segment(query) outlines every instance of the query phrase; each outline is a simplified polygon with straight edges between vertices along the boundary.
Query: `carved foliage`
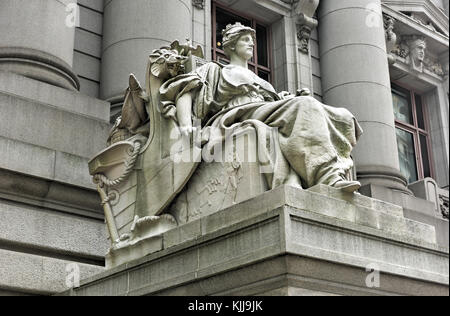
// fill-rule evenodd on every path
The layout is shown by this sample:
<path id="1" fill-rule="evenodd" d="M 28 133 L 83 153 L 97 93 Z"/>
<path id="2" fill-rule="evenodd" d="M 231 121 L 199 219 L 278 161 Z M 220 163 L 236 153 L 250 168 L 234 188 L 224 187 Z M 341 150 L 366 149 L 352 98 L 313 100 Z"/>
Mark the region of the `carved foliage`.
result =
<path id="1" fill-rule="evenodd" d="M 442 196 L 442 194 L 439 198 L 440 209 L 443 217 L 446 219 L 449 219 L 449 201 L 448 197 Z"/>
<path id="2" fill-rule="evenodd" d="M 204 4 L 205 6 L 204 0 L 192 0 L 192 2 L 193 6 L 199 9 L 204 9 Z"/>

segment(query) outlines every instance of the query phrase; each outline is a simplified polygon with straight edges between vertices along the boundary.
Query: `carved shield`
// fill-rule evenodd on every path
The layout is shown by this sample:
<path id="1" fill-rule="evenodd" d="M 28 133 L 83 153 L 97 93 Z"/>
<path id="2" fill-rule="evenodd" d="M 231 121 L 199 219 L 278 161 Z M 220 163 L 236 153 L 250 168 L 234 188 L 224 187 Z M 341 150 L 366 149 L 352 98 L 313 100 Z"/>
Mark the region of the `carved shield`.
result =
<path id="1" fill-rule="evenodd" d="M 137 180 L 136 213 L 139 217 L 160 215 L 173 200 L 186 184 L 194 172 L 201 158 L 201 149 L 197 148 L 193 144 L 192 139 L 182 139 L 176 122 L 172 119 L 164 117 L 160 110 L 160 100 L 159 89 L 163 81 L 151 75 L 149 68 L 147 71 L 147 93 L 150 97 L 147 107 L 150 119 L 150 132 L 148 141 L 146 145 L 143 149 L 137 167 Z"/>

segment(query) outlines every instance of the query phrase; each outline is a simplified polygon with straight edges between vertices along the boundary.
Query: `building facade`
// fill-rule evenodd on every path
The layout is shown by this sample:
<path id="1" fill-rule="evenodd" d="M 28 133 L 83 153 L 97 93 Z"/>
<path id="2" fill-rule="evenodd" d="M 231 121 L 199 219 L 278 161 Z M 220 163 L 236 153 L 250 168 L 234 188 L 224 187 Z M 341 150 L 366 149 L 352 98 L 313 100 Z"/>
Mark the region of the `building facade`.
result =
<path id="1" fill-rule="evenodd" d="M 276 90 L 294 92 L 308 88 L 313 96 L 326 104 L 347 108 L 356 116 L 365 131 L 353 154 L 356 176 L 363 186 L 360 191 L 364 195 L 402 206 L 404 217 L 435 226 L 439 246 L 448 248 L 449 130 L 449 0 L 360 0 L 356 1 L 312 0 L 0 0 L 0 180 L 0 295 L 52 294 L 73 286 L 74 274 L 85 278 L 104 270 L 104 258 L 108 245 L 100 202 L 88 173 L 87 162 L 105 146 L 111 124 L 120 113 L 129 74 L 133 72 L 142 83 L 145 78 L 145 67 L 150 52 L 177 39 L 202 46 L 206 60 L 215 60 L 224 64 L 228 62 L 221 47 L 221 30 L 229 23 L 240 22 L 257 30 L 257 43 L 250 69 L 272 84 Z"/>

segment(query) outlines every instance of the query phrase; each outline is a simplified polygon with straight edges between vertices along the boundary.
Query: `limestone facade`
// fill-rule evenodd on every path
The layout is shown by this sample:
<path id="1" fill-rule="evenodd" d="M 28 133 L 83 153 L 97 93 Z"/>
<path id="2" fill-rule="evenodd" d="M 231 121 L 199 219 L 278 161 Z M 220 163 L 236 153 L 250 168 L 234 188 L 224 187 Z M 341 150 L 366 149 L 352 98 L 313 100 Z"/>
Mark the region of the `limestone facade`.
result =
<path id="1" fill-rule="evenodd" d="M 102 208 L 88 173 L 87 162 L 105 146 L 111 124 L 120 109 L 131 72 L 143 83 L 149 52 L 177 39 L 183 42 L 187 39 L 203 48 L 207 60 L 213 59 L 215 8 L 220 8 L 256 21 L 269 29 L 268 44 L 272 85 L 278 90 L 294 92 L 307 87 L 318 100 L 331 105 L 348 108 L 362 124 L 365 133 L 354 153 L 357 179 L 363 183 L 361 194 L 401 206 L 406 219 L 435 226 L 437 245 L 448 249 L 449 119 L 448 65 L 449 43 L 448 0 L 363 0 L 353 1 L 317 0 L 199 0 L 1 0 L 0 5 L 0 168 L 0 294 L 51 294 L 68 289 L 75 270 L 85 279 L 104 270 L 104 256 L 108 246 Z M 426 119 L 431 178 L 420 177 L 410 184 L 402 173 L 391 88 L 393 82 L 421 96 L 427 111 Z M 418 162 L 424 159 L 416 143 Z M 226 288 L 205 293 L 226 293 Z"/>

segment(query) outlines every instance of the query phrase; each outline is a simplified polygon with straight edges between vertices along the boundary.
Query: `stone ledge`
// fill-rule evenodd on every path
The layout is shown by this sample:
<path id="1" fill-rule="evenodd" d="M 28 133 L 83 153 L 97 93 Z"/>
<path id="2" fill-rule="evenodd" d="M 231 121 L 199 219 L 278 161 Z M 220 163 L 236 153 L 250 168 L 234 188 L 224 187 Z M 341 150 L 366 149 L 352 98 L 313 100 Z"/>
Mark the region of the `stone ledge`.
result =
<path id="1" fill-rule="evenodd" d="M 432 292 L 441 295 L 448 293 L 448 253 L 430 242 L 431 226 L 415 223 L 425 232 L 424 239 L 412 238 L 410 230 L 384 231 L 376 226 L 349 220 L 354 217 L 336 212 L 332 215 L 329 208 L 338 200 L 322 195 L 289 187 L 281 187 L 250 200 L 174 229 L 162 235 L 163 249 L 112 269 L 84 281 L 79 288 L 68 294 L 73 295 L 146 295 L 159 294 L 172 295 L 186 293 L 191 295 L 238 294 L 247 295 L 269 293 L 292 283 L 299 286 L 290 292 L 315 291 L 346 295 L 363 294 L 377 295 L 410 294 L 425 295 Z M 377 290 L 364 288 L 365 268 L 372 263 L 377 263 L 387 283 Z M 312 275 L 308 269 L 301 270 L 302 264 L 287 265 L 286 260 L 297 262 L 307 261 L 314 262 L 313 269 L 320 270 L 322 274 Z M 308 197 L 321 196 L 323 208 L 307 209 Z M 371 209 L 374 214 L 401 221 L 402 217 Z M 333 272 L 327 271 L 326 267 L 333 265 Z M 360 208 L 352 204 L 356 213 Z M 418 291 L 411 294 L 411 289 Z M 354 276 L 348 270 L 354 271 Z"/>
<path id="2" fill-rule="evenodd" d="M 110 104 L 104 100 L 97 99 L 72 91 L 29 78 L 10 72 L 0 71 L 0 93 L 7 94 L 47 105 L 67 111 L 97 119 L 109 123 L 109 118 Z"/>
<path id="3" fill-rule="evenodd" d="M 0 177 L 2 180 L 0 183 L 0 198 L 10 201 L 35 206 L 46 209 L 50 209 L 72 214 L 99 219 L 103 219 L 104 217 L 100 199 L 96 190 L 75 186 L 69 183 L 63 183 L 43 178 L 35 177 L 3 169 L 0 168 Z"/>
<path id="4" fill-rule="evenodd" d="M 97 261 L 102 262 L 108 247 L 106 228 L 102 220 L 96 220 L 73 216 L 53 211 L 47 211 L 33 207 L 0 202 L 0 245 L 7 244 L 9 248 L 19 247 L 36 250 L 36 252 L 43 251 L 77 258 Z"/>
<path id="5" fill-rule="evenodd" d="M 66 272 L 67 265 L 74 262 L 23 253 L 5 250 L 0 249 L 0 290 L 11 292 L 16 292 L 41 295 L 48 295 L 63 291 L 67 289 L 65 282 L 69 272 Z M 77 263 L 80 270 L 80 275 L 82 279 L 104 271 L 103 267 Z"/>
<path id="6" fill-rule="evenodd" d="M 0 136 L 0 161 L 2 162 L 1 169 L 59 182 L 82 187 L 89 189 L 95 189 L 87 166 L 89 159 L 82 157 L 27 143 L 11 139 L 5 138 Z"/>
<path id="7" fill-rule="evenodd" d="M 0 92 L 0 106 L 2 109 L 2 114 L 0 117 L 0 136 L 7 138 L 57 151 L 88 158 L 93 156 L 104 147 L 109 134 L 110 126 L 108 122 L 77 113 L 69 111 L 32 100 L 11 95 Z M 72 100 L 68 99 L 66 104 L 70 105 Z"/>

